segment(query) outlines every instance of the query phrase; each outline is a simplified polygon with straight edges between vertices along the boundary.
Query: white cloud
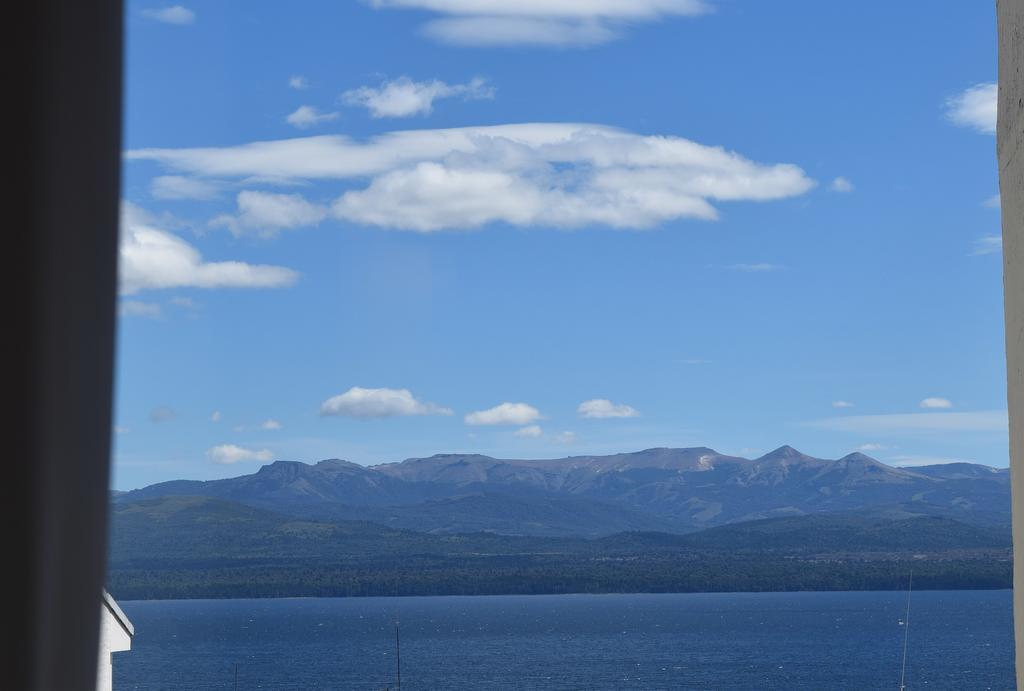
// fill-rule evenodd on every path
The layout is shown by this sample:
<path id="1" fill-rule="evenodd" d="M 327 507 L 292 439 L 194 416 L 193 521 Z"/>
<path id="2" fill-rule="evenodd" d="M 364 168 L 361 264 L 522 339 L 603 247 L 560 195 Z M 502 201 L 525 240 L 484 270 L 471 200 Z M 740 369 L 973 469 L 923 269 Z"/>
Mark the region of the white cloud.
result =
<path id="1" fill-rule="evenodd" d="M 526 438 L 540 438 L 543 434 L 542 428 L 538 425 L 529 425 L 514 432 L 514 436 Z"/>
<path id="2" fill-rule="evenodd" d="M 428 402 L 422 402 L 416 399 L 408 389 L 371 388 L 353 387 L 344 393 L 328 399 L 321 404 L 320 414 L 324 416 L 341 416 L 365 419 L 404 416 L 437 415 L 452 415 L 451 409 Z"/>
<path id="3" fill-rule="evenodd" d="M 164 405 L 160 405 L 150 411 L 150 421 L 157 424 L 174 420 L 177 416 L 176 412 L 168 406 Z"/>
<path id="4" fill-rule="evenodd" d="M 1001 253 L 1002 249 L 1002 236 L 998 234 L 981 237 L 974 242 L 974 247 L 970 254 L 972 256 L 978 256 Z"/>
<path id="5" fill-rule="evenodd" d="M 604 22 L 524 17 L 458 17 L 430 21 L 424 27 L 424 34 L 444 43 L 469 46 L 502 45 L 516 45 L 527 44 L 554 47 L 563 47 L 567 46 L 584 47 L 606 43 L 619 37 L 619 33 Z"/>
<path id="6" fill-rule="evenodd" d="M 855 188 L 852 182 L 845 177 L 839 176 L 832 181 L 829 186 L 830 190 L 841 193 L 848 193 L 854 191 Z"/>
<path id="7" fill-rule="evenodd" d="M 525 403 L 518 403 L 504 402 L 492 408 L 467 414 L 464 419 L 465 423 L 471 425 L 527 425 L 541 418 L 540 412 L 532 406 Z"/>
<path id="8" fill-rule="evenodd" d="M 271 451 L 267 449 L 256 450 L 243 447 L 232 444 L 223 444 L 209 448 L 206 453 L 208 458 L 213 462 L 219 464 L 233 464 L 244 461 L 254 461 L 267 462 L 273 460 L 273 455 Z"/>
<path id="9" fill-rule="evenodd" d="M 945 409 L 952 408 L 953 406 L 952 402 L 947 399 L 938 397 L 929 397 L 922 400 L 919 404 L 921 408 L 932 409 Z"/>
<path id="10" fill-rule="evenodd" d="M 196 19 L 195 12 L 181 5 L 176 5 L 155 9 L 149 9 L 143 10 L 143 14 L 148 17 L 164 23 L 176 25 L 189 25 L 194 23 Z"/>
<path id="11" fill-rule="evenodd" d="M 286 122 L 300 129 L 306 129 L 322 123 L 337 120 L 340 115 L 338 112 L 322 112 L 314 106 L 308 105 L 302 105 L 286 117 Z"/>
<path id="12" fill-rule="evenodd" d="M 283 425 L 278 421 L 274 419 L 268 419 L 263 421 L 260 425 L 260 429 L 270 431 L 274 431 L 282 429 Z"/>
<path id="13" fill-rule="evenodd" d="M 1001 198 L 1000 194 L 996 194 L 986 199 L 982 204 L 985 208 L 1000 209 L 1001 207 Z"/>
<path id="14" fill-rule="evenodd" d="M 917 413 L 850 416 L 829 418 L 803 423 L 806 426 L 834 431 L 876 436 L 944 432 L 1005 432 L 1007 428 L 1007 411 L 994 411 Z"/>
<path id="15" fill-rule="evenodd" d="M 140 149 L 126 153 L 128 160 L 154 160 L 176 171 L 206 177 L 260 178 L 288 182 L 322 179 L 346 181 L 349 187 L 333 202 L 333 217 L 365 225 L 428 232 L 437 230 L 474 228 L 497 222 L 519 226 L 645 228 L 686 217 L 713 221 L 719 214 L 713 203 L 736 201 L 772 201 L 801 195 L 816 184 L 793 164 L 760 164 L 718 147 L 709 147 L 674 136 L 643 136 L 613 128 L 588 124 L 553 123 L 392 132 L 360 142 L 338 135 L 252 143 L 233 147 L 188 149 Z"/>
<path id="16" fill-rule="evenodd" d="M 327 216 L 328 210 L 324 207 L 311 203 L 298 194 L 281 194 L 247 190 L 239 192 L 236 199 L 238 210 L 236 215 L 221 215 L 211 220 L 210 225 L 214 227 L 226 227 L 232 234 L 239 236 L 251 231 L 266 238 L 272 236 L 283 229 L 292 229 L 304 226 L 316 225 Z"/>
<path id="17" fill-rule="evenodd" d="M 873 452 L 886 449 L 884 445 L 876 443 L 866 443 L 858 446 L 858 451 L 865 452 Z"/>
<path id="18" fill-rule="evenodd" d="M 305 76 L 299 75 L 293 75 L 289 77 L 288 84 L 290 88 L 297 90 L 306 90 L 309 86 L 308 80 Z"/>
<path id="19" fill-rule="evenodd" d="M 787 268 L 781 265 L 769 263 L 764 263 L 744 264 L 739 264 L 729 265 L 729 269 L 737 271 L 755 273 L 761 273 L 778 271 Z"/>
<path id="20" fill-rule="evenodd" d="M 222 418 L 222 414 L 221 411 L 217 410 L 212 413 L 210 418 L 213 423 L 219 422 Z"/>
<path id="21" fill-rule="evenodd" d="M 460 97 L 465 100 L 493 98 L 494 90 L 481 78 L 475 78 L 464 84 L 448 84 L 439 80 L 417 82 L 405 76 L 393 80 L 384 82 L 377 88 L 365 86 L 345 92 L 342 96 L 343 102 L 351 106 L 365 107 L 374 118 L 398 118 L 419 115 L 428 115 L 432 112 L 434 101 L 446 98 Z"/>
<path id="22" fill-rule="evenodd" d="M 298 276 L 294 270 L 278 266 L 254 265 L 236 261 L 205 262 L 198 250 L 180 237 L 149 225 L 151 218 L 132 204 L 124 203 L 122 211 L 119 256 L 120 292 L 127 295 L 146 290 L 187 287 L 206 288 L 259 288 L 288 286 L 295 282 Z"/>
<path id="23" fill-rule="evenodd" d="M 853 403 L 848 401 L 842 400 L 837 400 L 832 402 L 832 407 L 839 409 L 851 408 L 855 407 Z"/>
<path id="24" fill-rule="evenodd" d="M 540 218 L 544 207 L 558 205 L 558 200 L 545 201 L 543 192 L 521 178 L 504 172 L 451 169 L 442 164 L 430 162 L 418 164 L 414 169 L 393 171 L 375 179 L 366 190 L 346 192 L 335 204 L 333 210 L 336 217 L 362 224 L 427 232 L 449 228 L 472 228 L 503 221 L 515 225 L 528 225 Z"/>
<path id="25" fill-rule="evenodd" d="M 607 399 L 593 399 L 582 402 L 578 407 L 577 412 L 580 417 L 597 419 L 612 418 L 626 418 L 637 417 L 639 414 L 637 410 L 628 405 L 622 404 L 615 404 Z"/>
<path id="26" fill-rule="evenodd" d="M 951 98 L 947 99 L 946 106 L 946 116 L 953 123 L 961 126 L 970 127 L 982 133 L 989 134 L 995 134 L 996 129 L 998 88 L 996 83 L 980 83 Z"/>
<path id="27" fill-rule="evenodd" d="M 180 200 L 184 199 L 199 200 L 208 200 L 218 198 L 220 190 L 220 186 L 214 182 L 181 176 L 173 175 L 155 177 L 150 184 L 150 193 L 155 198 L 169 200 Z"/>
<path id="28" fill-rule="evenodd" d="M 563 444 L 571 444 L 575 442 L 577 438 L 576 434 L 571 431 L 564 431 L 552 437 L 556 443 Z"/>
<path id="29" fill-rule="evenodd" d="M 150 303 L 141 301 L 129 300 L 124 300 L 119 303 L 118 310 L 119 315 L 123 317 L 130 316 L 139 316 L 143 317 L 156 318 L 160 317 L 162 313 L 161 306 L 157 303 Z"/>
<path id="30" fill-rule="evenodd" d="M 369 0 L 375 8 L 405 8 L 431 11 L 443 16 L 427 23 L 424 28 L 425 34 L 443 42 L 466 45 L 510 45 L 525 44 L 559 46 L 587 46 L 606 42 L 618 37 L 620 28 L 630 24 L 655 21 L 671 16 L 697 16 L 711 10 L 703 0 L 374 0 Z"/>
<path id="31" fill-rule="evenodd" d="M 122 426 L 114 426 L 114 433 L 120 435 L 129 433 L 129 428 Z"/>

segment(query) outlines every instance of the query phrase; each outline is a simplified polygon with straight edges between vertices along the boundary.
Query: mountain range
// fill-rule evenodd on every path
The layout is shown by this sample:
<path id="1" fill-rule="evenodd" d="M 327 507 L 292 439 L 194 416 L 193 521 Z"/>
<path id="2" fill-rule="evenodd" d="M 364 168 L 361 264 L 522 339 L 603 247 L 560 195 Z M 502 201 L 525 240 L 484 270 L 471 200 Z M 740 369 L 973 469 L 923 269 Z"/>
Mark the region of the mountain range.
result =
<path id="1" fill-rule="evenodd" d="M 835 460 L 814 458 L 785 445 L 754 460 L 721 454 L 709 448 L 656 448 L 630 453 L 537 460 L 512 460 L 472 454 L 442 454 L 367 467 L 335 458 L 314 464 L 278 460 L 249 475 L 210 481 L 176 480 L 116 494 L 112 500 L 118 505 L 162 497 L 187 496 L 215 498 L 305 519 L 332 521 L 365 521 L 391 528 L 438 534 L 489 532 L 507 535 L 592 538 L 632 531 L 653 531 L 683 534 L 717 526 L 771 518 L 864 511 L 913 516 L 939 516 L 977 525 L 1000 526 L 1009 524 L 1009 470 L 964 463 L 898 469 L 856 452 Z"/>

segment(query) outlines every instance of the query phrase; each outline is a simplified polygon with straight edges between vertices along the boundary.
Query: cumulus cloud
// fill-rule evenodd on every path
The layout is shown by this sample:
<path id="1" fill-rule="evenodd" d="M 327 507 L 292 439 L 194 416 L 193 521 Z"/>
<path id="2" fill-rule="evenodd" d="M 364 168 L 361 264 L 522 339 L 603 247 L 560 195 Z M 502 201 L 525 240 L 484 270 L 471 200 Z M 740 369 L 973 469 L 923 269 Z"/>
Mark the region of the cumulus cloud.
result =
<path id="1" fill-rule="evenodd" d="M 299 75 L 293 75 L 289 77 L 288 84 L 290 88 L 297 90 L 306 90 L 309 86 L 308 80 L 305 76 Z"/>
<path id="2" fill-rule="evenodd" d="M 286 117 L 286 122 L 295 127 L 301 129 L 306 129 L 322 123 L 337 120 L 340 115 L 338 112 L 322 112 L 314 106 L 308 105 L 302 105 Z"/>
<path id="3" fill-rule="evenodd" d="M 285 194 L 246 190 L 239 192 L 236 199 L 237 211 L 235 215 L 221 215 L 211 220 L 210 225 L 214 227 L 224 227 L 237 236 L 252 232 L 265 237 L 269 237 L 284 229 L 290 229 L 317 224 L 327 216 L 328 210 L 324 207 L 314 204 L 297 194 Z"/>
<path id="4" fill-rule="evenodd" d="M 837 400 L 832 402 L 832 407 L 838 409 L 853 408 L 854 404 L 851 402 L 843 400 Z"/>
<path id="5" fill-rule="evenodd" d="M 150 411 L 150 421 L 157 424 L 174 420 L 177 416 L 176 411 L 165 405 L 160 405 Z"/>
<path id="6" fill-rule="evenodd" d="M 465 416 L 464 420 L 466 424 L 478 426 L 483 425 L 527 425 L 541 418 L 540 412 L 534 407 L 525 403 L 517 403 L 505 402 L 488 409 L 471 412 Z"/>
<path id="7" fill-rule="evenodd" d="M 836 417 L 804 423 L 805 426 L 834 431 L 854 433 L 866 436 L 951 432 L 1006 432 L 1008 425 L 1007 411 L 909 413 Z"/>
<path id="8" fill-rule="evenodd" d="M 153 318 L 157 318 L 161 316 L 162 312 L 160 304 L 131 300 L 122 300 L 118 306 L 118 313 L 120 317 L 136 316 Z"/>
<path id="9" fill-rule="evenodd" d="M 995 134 L 996 129 L 998 88 L 996 83 L 980 83 L 946 100 L 946 115 L 950 122 L 958 125 L 972 128 L 979 132 L 987 134 Z"/>
<path id="10" fill-rule="evenodd" d="M 529 425 L 514 432 L 514 436 L 525 438 L 540 438 L 543 434 L 542 428 L 538 425 Z"/>
<path id="11" fill-rule="evenodd" d="M 210 419 L 214 423 L 218 422 L 222 419 L 222 415 L 221 411 L 217 410 L 212 413 Z"/>
<path id="12" fill-rule="evenodd" d="M 405 8 L 431 11 L 442 16 L 427 22 L 423 30 L 429 36 L 442 42 L 464 45 L 513 45 L 524 44 L 558 46 L 588 46 L 607 42 L 618 37 L 622 28 L 630 24 L 656 21 L 668 16 L 696 16 L 710 11 L 710 6 L 701 0 L 596 0 L 584 2 L 572 0 L 369 0 L 375 8 Z"/>
<path id="13" fill-rule="evenodd" d="M 975 240 L 973 249 L 970 253 L 971 256 L 977 256 L 993 254 L 999 254 L 1002 250 L 1002 236 L 998 234 L 984 236 Z"/>
<path id="14" fill-rule="evenodd" d="M 274 431 L 279 430 L 283 428 L 283 425 L 278 421 L 274 419 L 268 419 L 263 421 L 260 425 L 261 430 Z"/>
<path id="15" fill-rule="evenodd" d="M 233 464 L 245 461 L 254 461 L 267 462 L 273 460 L 273 455 L 271 451 L 267 449 L 256 450 L 243 447 L 232 444 L 223 444 L 209 448 L 206 453 L 208 458 L 213 462 L 219 464 Z"/>
<path id="16" fill-rule="evenodd" d="M 428 115 L 432 112 L 434 102 L 441 99 L 458 97 L 465 100 L 494 98 L 494 89 L 481 78 L 475 78 L 464 84 L 450 84 L 437 80 L 418 82 L 404 76 L 390 81 L 384 81 L 377 87 L 364 86 L 344 93 L 341 100 L 348 105 L 367 108 L 373 118 L 398 118 L 419 115 Z"/>
<path id="17" fill-rule="evenodd" d="M 772 201 L 801 195 L 816 184 L 795 164 L 761 164 L 719 147 L 709 147 L 679 137 L 638 135 L 611 127 L 566 123 L 533 124 L 392 132 L 361 142 L 337 135 L 251 143 L 233 147 L 180 149 L 139 149 L 126 153 L 128 160 L 152 160 L 178 172 L 203 177 L 259 178 L 286 182 L 322 179 L 344 181 L 348 188 L 332 203 L 331 214 L 338 219 L 365 225 L 424 232 L 474 228 L 492 223 L 569 228 L 600 226 L 634 230 L 684 218 L 714 220 L 719 216 L 714 203 L 737 201 Z"/>
<path id="18" fill-rule="evenodd" d="M 199 200 L 208 200 L 218 198 L 221 187 L 215 182 L 174 175 L 155 177 L 150 184 L 150 193 L 154 198 L 168 200 L 180 200 L 184 199 Z"/>
<path id="19" fill-rule="evenodd" d="M 855 188 L 852 182 L 844 177 L 840 176 L 833 179 L 829 186 L 829 189 L 834 192 L 847 193 L 852 192 Z"/>
<path id="20" fill-rule="evenodd" d="M 418 401 L 408 389 L 372 388 L 353 387 L 344 393 L 330 398 L 321 404 L 320 414 L 324 416 L 339 416 L 365 419 L 401 416 L 443 415 L 452 415 L 451 409 L 428 402 Z"/>
<path id="21" fill-rule="evenodd" d="M 296 272 L 283 266 L 253 265 L 237 261 L 205 262 L 197 249 L 178 236 L 150 225 L 152 219 L 137 207 L 125 202 L 122 209 L 119 256 L 120 292 L 127 295 L 146 290 L 187 287 L 204 288 L 263 288 L 293 285 L 298 276 Z"/>
<path id="22" fill-rule="evenodd" d="M 952 402 L 947 399 L 938 397 L 929 397 L 922 400 L 919 404 L 921 408 L 936 409 L 947 409 L 953 407 Z"/>
<path id="23" fill-rule="evenodd" d="M 619 33 L 606 23 L 594 21 L 543 19 L 528 17 L 461 17 L 431 21 L 424 26 L 424 34 L 444 43 L 472 46 L 493 45 L 513 45 L 528 44 L 555 47 L 569 46 L 584 47 L 606 43 L 619 37 Z"/>
<path id="24" fill-rule="evenodd" d="M 575 442 L 577 438 L 576 434 L 571 431 L 564 431 L 554 435 L 553 439 L 556 443 L 563 444 L 571 444 Z"/>
<path id="25" fill-rule="evenodd" d="M 999 193 L 988 198 L 982 202 L 982 205 L 987 208 L 996 209 L 1001 209 L 1001 197 Z"/>
<path id="26" fill-rule="evenodd" d="M 196 19 L 195 12 L 181 5 L 174 5 L 161 8 L 156 8 L 143 10 L 143 15 L 160 22 L 175 25 L 189 25 L 194 23 Z"/>
<path id="27" fill-rule="evenodd" d="M 607 399 L 593 399 L 582 402 L 577 408 L 577 412 L 580 417 L 597 419 L 612 418 L 626 418 L 637 417 L 639 414 L 637 410 L 628 405 L 622 404 L 615 404 Z"/>

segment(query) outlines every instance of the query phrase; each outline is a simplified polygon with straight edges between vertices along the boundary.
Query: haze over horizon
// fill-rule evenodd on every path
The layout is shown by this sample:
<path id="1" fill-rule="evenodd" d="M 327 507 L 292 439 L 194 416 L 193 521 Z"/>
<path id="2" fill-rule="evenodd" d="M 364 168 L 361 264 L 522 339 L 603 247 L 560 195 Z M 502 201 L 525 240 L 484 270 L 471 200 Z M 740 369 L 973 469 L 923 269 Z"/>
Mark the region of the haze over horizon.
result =
<path id="1" fill-rule="evenodd" d="M 753 459 L 785 443 L 822 459 L 859 451 L 895 467 L 964 461 L 1003 468 L 1008 462 L 997 170 L 994 158 L 995 18 L 991 4 L 964 3 L 924 16 L 911 7 L 805 6 L 699 0 L 633 3 L 628 10 L 516 8 L 515 3 L 491 3 L 489 12 L 438 11 L 428 2 L 333 3 L 322 0 L 298 8 L 271 3 L 193 2 L 164 8 L 129 1 L 114 475 L 115 490 L 180 478 L 211 479 L 242 475 L 271 460 L 344 459 L 366 465 L 446 452 L 530 459 L 703 446 Z"/>

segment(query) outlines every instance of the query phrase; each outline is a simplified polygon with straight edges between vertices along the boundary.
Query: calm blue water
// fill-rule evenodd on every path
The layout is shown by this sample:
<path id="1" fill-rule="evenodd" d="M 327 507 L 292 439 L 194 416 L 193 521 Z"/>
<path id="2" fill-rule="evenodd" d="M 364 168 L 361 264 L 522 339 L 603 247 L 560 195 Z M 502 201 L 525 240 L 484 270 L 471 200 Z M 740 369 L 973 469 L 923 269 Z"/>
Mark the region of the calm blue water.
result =
<path id="1" fill-rule="evenodd" d="M 394 683 L 394 619 L 401 618 L 402 685 L 404 690 L 427 689 L 896 689 L 899 681 L 905 594 L 896 592 L 519 596 L 187 601 L 140 601 L 120 603 L 137 628 L 132 652 L 115 655 L 115 689 L 232 689 L 237 664 L 239 689 L 381 689 Z M 924 592 L 913 593 L 907 683 L 909 689 L 1013 689 L 1011 591 Z"/>

